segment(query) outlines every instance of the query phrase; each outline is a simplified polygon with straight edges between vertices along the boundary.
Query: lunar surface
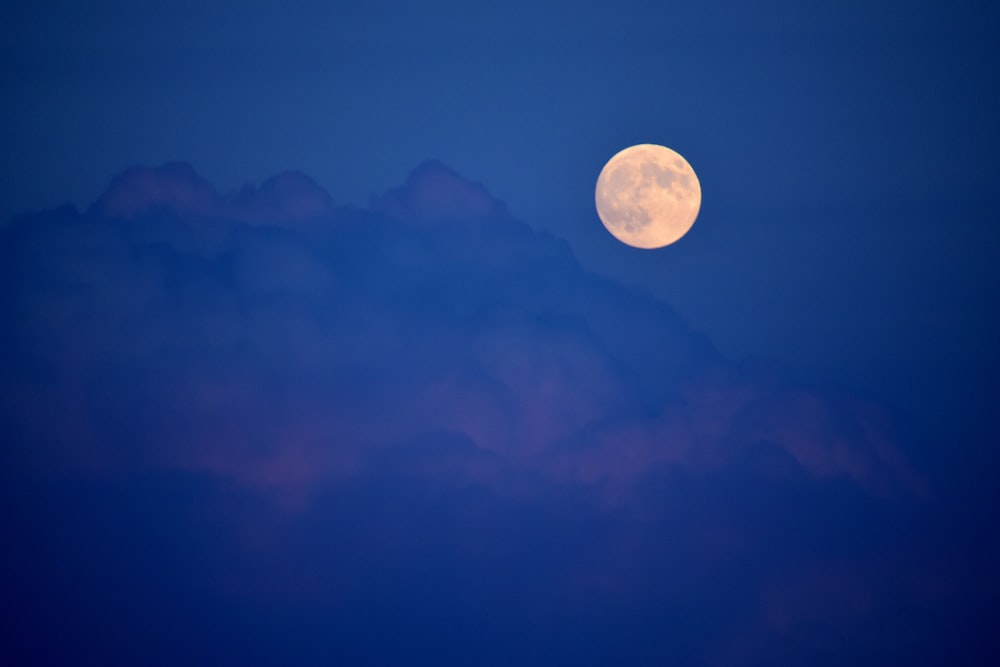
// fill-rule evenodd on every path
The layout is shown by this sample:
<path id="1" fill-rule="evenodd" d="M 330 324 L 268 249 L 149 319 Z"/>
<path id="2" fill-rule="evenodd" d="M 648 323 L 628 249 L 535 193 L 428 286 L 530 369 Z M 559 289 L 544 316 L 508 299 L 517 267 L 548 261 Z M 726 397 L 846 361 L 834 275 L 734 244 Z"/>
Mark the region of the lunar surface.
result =
<path id="1" fill-rule="evenodd" d="M 697 218 L 701 202 L 701 187 L 693 168 L 680 154 L 666 147 L 652 144 L 640 144 L 624 149 L 612 157 L 603 168 L 597 181 L 595 198 L 598 215 L 609 232 L 622 242 L 633 247 L 648 249 L 658 248 L 674 243 L 687 233 Z"/>

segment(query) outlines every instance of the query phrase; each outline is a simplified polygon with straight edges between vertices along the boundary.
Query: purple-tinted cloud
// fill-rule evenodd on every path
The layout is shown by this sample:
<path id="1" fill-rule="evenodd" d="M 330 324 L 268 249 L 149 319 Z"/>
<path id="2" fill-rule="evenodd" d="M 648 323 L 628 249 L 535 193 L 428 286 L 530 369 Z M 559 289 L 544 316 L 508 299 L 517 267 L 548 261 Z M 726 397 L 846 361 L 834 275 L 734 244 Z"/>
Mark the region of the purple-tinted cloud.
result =
<path id="1" fill-rule="evenodd" d="M 212 220 L 223 219 L 250 224 L 292 224 L 330 214 L 334 208 L 332 198 L 308 177 L 298 172 L 284 172 L 265 181 L 258 187 L 248 185 L 234 195 L 222 196 L 187 163 L 171 162 L 155 168 L 139 166 L 130 168 L 115 178 L 94 204 L 95 211 L 105 217 L 117 219 L 133 219 L 159 211 L 168 211 L 185 220 Z"/>
<path id="2" fill-rule="evenodd" d="M 889 414 L 869 400 L 801 385 L 728 361 L 663 303 L 581 269 L 566 244 L 513 219 L 490 193 L 437 163 L 428 163 L 366 210 L 333 207 L 328 196 L 304 176 L 287 174 L 235 195 L 220 195 L 185 164 L 127 171 L 84 213 L 65 208 L 26 218 L 0 231 L 2 428 L 12 496 L 24 517 L 6 530 L 32 557 L 9 556 L 13 596 L 29 609 L 23 623 L 41 633 L 51 607 L 77 622 L 79 613 L 45 592 L 49 580 L 74 588 L 51 554 L 71 553 L 85 585 L 66 599 L 101 599 L 98 621 L 135 639 L 119 655 L 142 662 L 147 644 L 173 647 L 163 661 L 202 660 L 171 634 L 191 621 L 165 603 L 160 625 L 142 625 L 144 605 L 125 590 L 202 609 L 244 601 L 217 638 L 233 662 L 288 655 L 263 634 L 248 654 L 236 649 L 247 625 L 287 623 L 285 634 L 332 662 L 400 662 L 380 636 L 411 643 L 423 660 L 480 664 L 601 661 L 618 664 L 800 664 L 854 655 L 835 638 L 855 637 L 868 657 L 882 655 L 866 628 L 882 623 L 900 644 L 899 655 L 918 656 L 927 633 L 941 618 L 933 603 L 966 600 L 983 567 L 964 581 L 950 554 L 903 558 L 925 540 L 914 526 L 924 485 L 905 460 Z M 413 624 L 426 616 L 470 639 L 436 645 Z M 279 622 L 273 608 L 312 609 L 325 620 L 319 627 L 292 615 Z M 908 621 L 894 620 L 896 599 L 908 606 Z"/>
<path id="3" fill-rule="evenodd" d="M 73 386 L 47 402 L 70 401 L 93 426 L 98 443 L 110 440 L 99 430 L 144 413 L 160 434 L 141 445 L 122 443 L 121 459 L 202 469 L 297 496 L 359 464 L 375 449 L 423 432 L 455 432 L 505 464 L 568 482 L 625 484 L 660 462 L 710 469 L 743 460 L 745 450 L 764 441 L 786 454 L 810 477 L 847 477 L 871 490 L 915 489 L 916 482 L 886 433 L 877 409 L 750 376 L 724 360 L 666 306 L 583 271 L 562 244 L 510 218 L 503 204 L 439 163 L 425 163 L 404 185 L 373 201 L 372 212 L 333 209 L 328 196 L 304 176 L 285 174 L 233 196 L 220 196 L 186 164 L 131 169 L 116 179 L 88 214 L 47 221 L 25 221 L 7 234 L 18 317 L 10 322 L 9 335 L 34 351 L 34 359 Z M 289 229 L 304 218 L 313 221 L 309 228 Z M 76 426 L 65 437 L 78 448 Z"/>
<path id="4" fill-rule="evenodd" d="M 381 196 L 372 198 L 371 209 L 400 221 L 428 224 L 447 222 L 456 222 L 466 225 L 475 224 L 478 220 L 501 217 L 507 217 L 506 207 L 496 199 L 480 184 L 468 182 L 441 162 L 428 161 L 414 169 L 404 185 L 393 189 Z"/>

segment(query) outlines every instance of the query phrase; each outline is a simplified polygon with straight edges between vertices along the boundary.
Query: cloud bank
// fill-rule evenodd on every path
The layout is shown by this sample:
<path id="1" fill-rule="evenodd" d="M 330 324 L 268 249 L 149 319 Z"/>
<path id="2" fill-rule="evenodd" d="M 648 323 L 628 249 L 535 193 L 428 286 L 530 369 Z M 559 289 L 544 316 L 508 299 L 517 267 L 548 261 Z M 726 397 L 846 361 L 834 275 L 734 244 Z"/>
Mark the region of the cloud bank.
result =
<path id="1" fill-rule="evenodd" d="M 300 174 L 284 174 L 224 197 L 185 164 L 173 163 L 157 168 L 132 168 L 116 178 L 88 212 L 56 211 L 5 229 L 6 305 L 14 315 L 4 327 L 10 356 L 25 366 L 9 383 L 11 394 L 32 395 L 53 414 L 15 413 L 23 430 L 54 429 L 50 444 L 83 460 L 203 468 L 248 484 L 296 493 L 355 469 L 374 452 L 421 434 L 438 433 L 467 440 L 470 449 L 502 465 L 573 483 L 626 483 L 661 462 L 706 469 L 731 464 L 755 448 L 771 448 L 809 477 L 845 477 L 874 492 L 911 491 L 915 483 L 876 408 L 748 374 L 720 357 L 705 337 L 691 331 L 667 305 L 582 270 L 565 244 L 512 219 L 501 202 L 437 162 L 420 165 L 404 185 L 374 199 L 369 210 L 336 209 L 326 193 Z M 45 386 L 18 387 L 42 376 Z M 157 433 L 137 437 L 154 424 Z"/>
<path id="2" fill-rule="evenodd" d="M 581 268 L 567 245 L 511 217 L 503 203 L 440 163 L 428 162 L 364 210 L 340 207 L 306 176 L 289 172 L 234 194 L 220 194 L 187 164 L 127 170 L 84 213 L 66 207 L 23 218 L 0 230 L 2 427 L 10 501 L 22 508 L 6 531 L 26 546 L 7 560 L 12 600 L 22 606 L 22 640 L 7 643 L 12 656 L 63 655 L 44 640 L 52 623 L 65 625 L 74 651 L 154 664 L 145 649 L 160 645 L 162 662 L 224 660 L 382 664 L 395 661 L 476 664 L 610 663 L 625 664 L 797 664 L 829 658 L 874 664 L 886 656 L 869 624 L 883 623 L 900 656 L 926 655 L 928 628 L 959 637 L 954 618 L 941 630 L 940 605 L 965 601 L 981 580 L 946 563 L 904 557 L 915 541 L 912 515 L 926 491 L 900 451 L 890 415 L 870 400 L 799 385 L 725 359 L 666 304 Z M 188 635 L 213 609 L 221 619 L 213 640 Z M 97 629 L 87 630 L 79 604 L 94 598 Z M 235 639 L 257 626 L 270 628 L 248 645 Z M 72 553 L 74 577 L 56 563 L 63 552 Z M 892 615 L 900 604 L 910 615 L 904 623 Z"/>

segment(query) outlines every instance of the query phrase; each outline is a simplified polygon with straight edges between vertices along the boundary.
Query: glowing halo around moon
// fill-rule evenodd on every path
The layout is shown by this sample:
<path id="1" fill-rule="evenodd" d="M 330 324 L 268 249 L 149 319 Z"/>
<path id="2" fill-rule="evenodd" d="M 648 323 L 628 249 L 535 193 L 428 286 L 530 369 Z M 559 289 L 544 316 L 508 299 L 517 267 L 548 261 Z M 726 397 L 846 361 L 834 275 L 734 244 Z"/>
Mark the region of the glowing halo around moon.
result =
<path id="1" fill-rule="evenodd" d="M 613 156 L 602 169 L 596 185 L 595 200 L 598 215 L 607 230 L 621 242 L 634 247 L 648 249 L 658 248 L 674 243 L 687 233 L 697 218 L 701 203 L 701 187 L 694 170 L 684 157 L 667 147 L 651 144 L 641 144 L 626 148 Z"/>

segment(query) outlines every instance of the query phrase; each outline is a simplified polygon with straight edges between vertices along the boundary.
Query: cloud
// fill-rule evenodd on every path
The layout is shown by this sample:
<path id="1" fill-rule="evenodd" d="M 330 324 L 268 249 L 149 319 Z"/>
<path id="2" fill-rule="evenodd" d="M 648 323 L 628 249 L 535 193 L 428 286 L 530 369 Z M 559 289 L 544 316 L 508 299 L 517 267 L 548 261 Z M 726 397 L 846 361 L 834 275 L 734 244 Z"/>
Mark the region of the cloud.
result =
<path id="1" fill-rule="evenodd" d="M 131 218 L 160 209 L 168 209 L 183 217 L 208 218 L 216 217 L 222 212 L 220 197 L 212 186 L 198 176 L 188 163 L 172 162 L 156 168 L 138 166 L 130 168 L 116 177 L 95 203 L 95 210 L 105 216 L 113 218 Z"/>
<path id="2" fill-rule="evenodd" d="M 248 184 L 236 194 L 222 196 L 187 163 L 171 162 L 155 168 L 135 166 L 118 175 L 94 203 L 94 212 L 111 219 L 132 219 L 165 210 L 185 220 L 209 220 L 223 218 L 250 224 L 293 224 L 328 214 L 334 209 L 332 199 L 307 176 L 298 172 L 283 172 L 265 181 L 258 187 Z"/>
<path id="3" fill-rule="evenodd" d="M 186 609 L 227 609 L 214 641 L 230 661 L 265 662 L 290 650 L 302 661 L 399 663 L 401 646 L 426 661 L 478 664 L 614 662 L 632 664 L 800 664 L 854 656 L 837 637 L 855 637 L 868 656 L 879 652 L 865 629 L 883 623 L 914 657 L 934 633 L 911 635 L 894 619 L 894 600 L 905 600 L 915 627 L 931 629 L 939 618 L 926 601 L 960 603 L 974 587 L 957 573 L 952 555 L 905 558 L 926 501 L 922 482 L 903 457 L 890 415 L 870 400 L 807 386 L 729 361 L 663 302 L 582 269 L 565 243 L 512 218 L 500 201 L 439 163 L 427 163 L 367 209 L 338 208 L 307 178 L 289 173 L 233 195 L 219 194 L 185 164 L 127 170 L 85 213 L 66 208 L 31 216 L 0 230 L 0 429 L 5 443 L 4 491 L 19 510 L 6 532 L 23 549 L 4 558 L 13 599 L 23 606 L 24 647 L 57 613 L 79 625 L 79 600 L 95 600 L 95 626 L 122 630 L 87 634 L 91 654 L 144 663 L 143 646 L 165 646 L 162 661 L 205 662 L 180 637 L 191 628 Z M 68 554 L 79 577 L 63 574 L 57 554 Z M 243 650 L 247 627 L 279 628 L 259 635 Z"/>
<path id="4" fill-rule="evenodd" d="M 446 222 L 458 222 L 467 225 L 483 219 L 508 217 L 503 203 L 497 200 L 480 184 L 467 181 L 445 165 L 436 161 L 426 161 L 412 171 L 405 184 L 380 196 L 372 198 L 370 209 L 402 221 L 429 225 Z"/>
<path id="5" fill-rule="evenodd" d="M 846 477 L 870 490 L 911 492 L 920 485 L 889 438 L 879 408 L 753 376 L 723 359 L 703 336 L 691 331 L 668 306 L 581 269 L 563 243 L 510 218 L 504 205 L 438 162 L 419 166 L 404 185 L 374 199 L 371 212 L 333 208 L 326 194 L 304 176 L 287 173 L 233 195 L 219 195 L 185 163 L 130 169 L 117 178 L 88 213 L 27 220 L 5 231 L 7 304 L 16 315 L 4 326 L 9 358 L 30 358 L 35 366 L 21 377 L 30 384 L 43 370 L 64 387 L 59 395 L 47 388 L 45 401 L 90 424 L 96 441 L 133 451 L 103 452 L 100 457 L 193 467 L 298 495 L 360 463 L 376 449 L 424 432 L 453 432 L 508 464 L 573 483 L 626 485 L 651 466 L 666 462 L 708 468 L 741 463 L 747 450 L 764 442 L 788 456 L 809 477 Z M 136 414 L 160 436 L 111 445 Z M 67 430 L 64 446 L 78 449 L 76 427 Z M 22 423 L 23 428 L 59 429 L 58 425 Z M 13 417 L 31 421 L 28 410 Z"/>

